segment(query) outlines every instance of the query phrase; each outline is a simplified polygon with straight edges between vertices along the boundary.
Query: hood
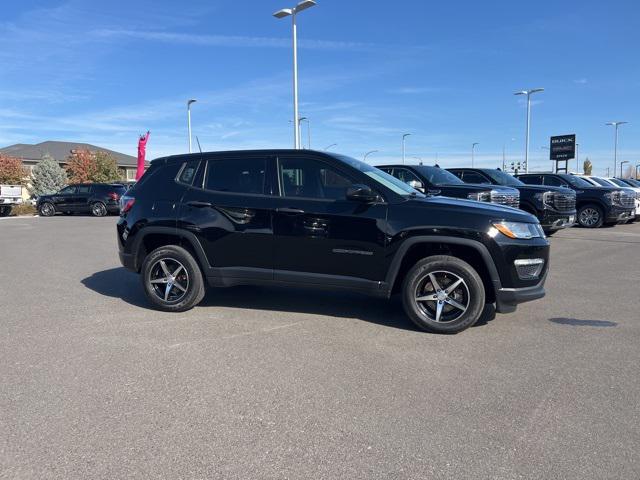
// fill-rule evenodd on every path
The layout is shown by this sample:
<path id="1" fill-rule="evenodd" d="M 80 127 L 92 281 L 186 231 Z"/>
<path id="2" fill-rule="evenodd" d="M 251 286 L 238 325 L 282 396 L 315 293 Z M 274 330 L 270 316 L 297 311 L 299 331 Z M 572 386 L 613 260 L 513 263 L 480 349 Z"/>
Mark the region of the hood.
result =
<path id="1" fill-rule="evenodd" d="M 531 223 L 538 223 L 538 219 L 534 216 L 519 209 L 493 203 L 440 196 L 432 196 L 434 197 L 416 198 L 412 198 L 408 201 L 413 205 L 422 206 L 426 208 L 432 208 L 435 206 L 451 210 L 452 215 L 460 214 L 462 212 L 490 217 L 494 220 L 502 220 Z"/>
<path id="2" fill-rule="evenodd" d="M 442 184 L 434 185 L 431 189 L 436 189 L 440 187 L 445 188 L 450 188 L 463 190 L 470 191 L 489 191 L 493 190 L 502 192 L 503 193 L 509 193 L 516 194 L 519 192 L 516 188 L 504 186 L 487 184 L 480 184 L 464 183 L 462 184 Z"/>
<path id="3" fill-rule="evenodd" d="M 564 187 L 553 186 L 535 185 L 526 184 L 521 186 L 516 187 L 518 190 L 525 191 L 527 190 L 535 192 L 543 192 L 550 191 L 560 193 L 567 193 L 567 191 L 571 192 L 571 189 Z"/>

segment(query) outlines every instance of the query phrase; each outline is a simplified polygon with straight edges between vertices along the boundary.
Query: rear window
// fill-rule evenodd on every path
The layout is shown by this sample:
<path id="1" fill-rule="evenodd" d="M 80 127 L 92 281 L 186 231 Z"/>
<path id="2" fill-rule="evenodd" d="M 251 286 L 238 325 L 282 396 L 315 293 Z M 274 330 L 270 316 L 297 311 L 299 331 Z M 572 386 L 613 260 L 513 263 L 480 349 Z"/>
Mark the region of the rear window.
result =
<path id="1" fill-rule="evenodd" d="M 250 194 L 264 194 L 265 184 L 266 159 L 262 158 L 230 158 L 228 159 L 217 159 L 209 160 L 205 184 L 207 189 L 222 192 Z"/>

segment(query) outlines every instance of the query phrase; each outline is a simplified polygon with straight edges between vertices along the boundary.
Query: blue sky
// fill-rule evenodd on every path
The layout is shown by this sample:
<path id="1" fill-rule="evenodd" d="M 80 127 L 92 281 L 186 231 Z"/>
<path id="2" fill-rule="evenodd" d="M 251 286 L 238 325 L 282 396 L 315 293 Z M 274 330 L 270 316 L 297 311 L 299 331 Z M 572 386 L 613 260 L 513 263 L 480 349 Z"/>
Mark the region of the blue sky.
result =
<path id="1" fill-rule="evenodd" d="M 612 163 L 613 131 L 603 123 L 613 120 L 629 121 L 620 130 L 619 159 L 640 164 L 640 5 L 636 0 L 618 1 L 459 2 L 318 0 L 318 6 L 299 15 L 300 114 L 311 118 L 311 147 L 320 149 L 337 142 L 332 149 L 360 158 L 367 150 L 379 150 L 368 158 L 373 163 L 400 160 L 402 133 L 411 133 L 406 145 L 407 158 L 449 166 L 469 164 L 471 144 L 476 141 L 476 163 L 486 166 L 498 166 L 505 145 L 508 161 L 523 159 L 526 104 L 512 93 L 523 88 L 544 87 L 546 91 L 533 97 L 531 150 L 532 167 L 549 168 L 546 150 L 550 135 L 577 133 L 581 160 L 588 156 L 599 174 Z M 54 140 L 85 141 L 134 155 L 138 134 L 151 129 L 148 157 L 184 152 L 187 148 L 185 101 L 190 97 L 199 99 L 192 112 L 193 130 L 206 150 L 288 147 L 292 144 L 290 21 L 273 19 L 272 12 L 290 5 L 280 0 L 226 1 L 45 1 L 4 2 L 0 24 L 0 146 Z M 303 123 L 303 140 L 306 145 L 306 127 Z"/>

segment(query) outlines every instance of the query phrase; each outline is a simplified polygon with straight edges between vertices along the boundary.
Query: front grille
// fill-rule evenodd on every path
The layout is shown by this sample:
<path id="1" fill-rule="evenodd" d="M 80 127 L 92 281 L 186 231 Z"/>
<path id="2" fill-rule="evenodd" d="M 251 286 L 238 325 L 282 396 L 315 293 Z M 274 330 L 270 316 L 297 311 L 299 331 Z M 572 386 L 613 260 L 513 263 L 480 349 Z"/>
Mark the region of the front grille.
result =
<path id="1" fill-rule="evenodd" d="M 491 202 L 516 208 L 519 208 L 519 192 L 515 193 L 492 192 L 491 197 Z"/>
<path id="2" fill-rule="evenodd" d="M 574 211 L 576 207 L 576 194 L 573 192 L 569 192 L 565 193 L 554 193 L 553 198 L 553 205 L 556 210 L 561 211 Z"/>
<path id="3" fill-rule="evenodd" d="M 635 195 L 630 194 L 625 191 L 623 191 L 620 196 L 620 203 L 622 207 L 627 208 L 634 208 L 635 206 Z"/>

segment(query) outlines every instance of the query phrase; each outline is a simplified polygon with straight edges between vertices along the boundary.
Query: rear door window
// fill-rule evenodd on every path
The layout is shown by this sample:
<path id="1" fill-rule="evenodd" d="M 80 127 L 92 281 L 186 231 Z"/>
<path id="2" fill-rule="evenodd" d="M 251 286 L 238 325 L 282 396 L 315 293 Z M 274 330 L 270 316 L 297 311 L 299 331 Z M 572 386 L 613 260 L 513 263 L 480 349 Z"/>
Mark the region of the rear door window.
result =
<path id="1" fill-rule="evenodd" d="M 196 176 L 200 162 L 201 161 L 191 161 L 185 163 L 183 167 L 178 176 L 178 182 L 189 186 L 193 185 L 194 180 Z"/>
<path id="2" fill-rule="evenodd" d="M 517 178 L 526 184 L 537 185 L 542 185 L 542 179 L 540 175 L 529 175 L 525 176 L 519 177 Z"/>
<path id="3" fill-rule="evenodd" d="M 205 184 L 206 189 L 221 192 L 249 194 L 265 194 L 266 164 L 266 158 L 229 158 L 227 159 L 215 159 L 209 160 L 207 170 Z"/>

